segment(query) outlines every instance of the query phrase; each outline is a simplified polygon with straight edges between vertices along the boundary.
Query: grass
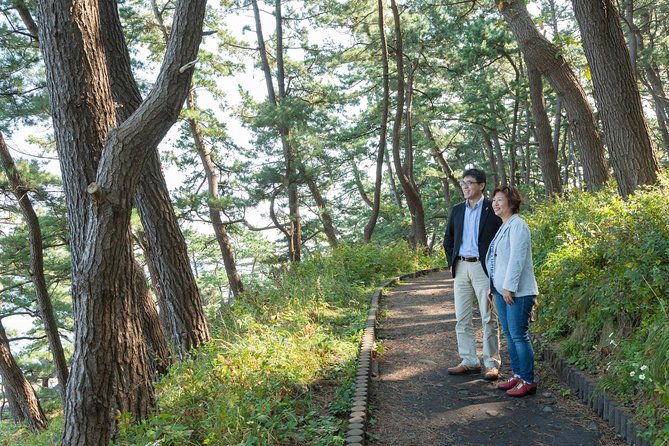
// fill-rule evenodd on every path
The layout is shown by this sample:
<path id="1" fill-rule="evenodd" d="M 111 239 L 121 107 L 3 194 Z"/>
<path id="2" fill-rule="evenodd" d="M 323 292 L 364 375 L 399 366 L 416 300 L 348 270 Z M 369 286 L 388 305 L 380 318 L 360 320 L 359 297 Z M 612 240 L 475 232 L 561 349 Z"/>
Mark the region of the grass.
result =
<path id="1" fill-rule="evenodd" d="M 401 244 L 392 247 L 364 246 L 342 248 L 327 256 L 317 254 L 298 265 L 293 265 L 273 279 L 250 285 L 242 298 L 226 309 L 212 312 L 209 323 L 216 339 L 194 353 L 190 359 L 177 364 L 156 384 L 157 404 L 155 415 L 136 424 L 127 413 L 119 418 L 116 445 L 292 445 L 343 445 L 346 421 L 350 405 L 358 349 L 365 323 L 370 293 L 383 281 L 399 274 L 432 267 L 443 262 L 443 257 L 428 258 Z M 1 424 L 2 443 L 38 446 L 59 444 L 63 418 L 56 412 L 51 414 L 51 426 L 47 432 L 35 434 Z"/>

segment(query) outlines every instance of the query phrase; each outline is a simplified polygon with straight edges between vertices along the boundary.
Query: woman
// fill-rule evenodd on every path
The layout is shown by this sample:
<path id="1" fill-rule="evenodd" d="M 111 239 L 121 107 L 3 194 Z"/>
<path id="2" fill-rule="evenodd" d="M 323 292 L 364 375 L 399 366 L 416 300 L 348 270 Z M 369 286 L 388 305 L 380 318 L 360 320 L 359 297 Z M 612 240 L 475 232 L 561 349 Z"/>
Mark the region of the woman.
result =
<path id="1" fill-rule="evenodd" d="M 491 284 L 489 299 L 494 298 L 498 314 L 507 342 L 513 373 L 511 378 L 498 384 L 497 388 L 505 391 L 509 396 L 520 397 L 536 393 L 537 384 L 534 380 L 534 354 L 528 333 L 531 310 L 535 302 L 538 289 L 533 269 L 530 232 L 526 223 L 518 215 L 523 198 L 515 187 L 499 186 L 493 192 L 492 206 L 495 214 L 501 218 L 503 223 L 490 245 L 486 258 L 486 264 Z"/>

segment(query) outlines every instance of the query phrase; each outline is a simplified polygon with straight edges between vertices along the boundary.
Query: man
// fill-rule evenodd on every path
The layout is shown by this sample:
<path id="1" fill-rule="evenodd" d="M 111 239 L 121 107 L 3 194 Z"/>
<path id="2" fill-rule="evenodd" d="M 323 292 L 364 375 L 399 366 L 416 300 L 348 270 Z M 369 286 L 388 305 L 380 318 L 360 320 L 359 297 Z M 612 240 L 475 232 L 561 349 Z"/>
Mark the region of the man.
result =
<path id="1" fill-rule="evenodd" d="M 486 175 L 481 169 L 465 169 L 461 183 L 466 201 L 453 207 L 448 222 L 443 245 L 454 280 L 454 293 L 458 350 L 461 361 L 458 365 L 447 369 L 449 374 L 458 375 L 482 372 L 476 349 L 475 334 L 473 324 L 473 302 L 477 299 L 483 327 L 483 350 L 484 380 L 498 380 L 500 363 L 498 319 L 493 306 L 488 303 L 489 281 L 485 264 L 485 257 L 491 242 L 502 223 L 501 219 L 495 215 L 490 202 L 482 196 L 486 186 Z"/>

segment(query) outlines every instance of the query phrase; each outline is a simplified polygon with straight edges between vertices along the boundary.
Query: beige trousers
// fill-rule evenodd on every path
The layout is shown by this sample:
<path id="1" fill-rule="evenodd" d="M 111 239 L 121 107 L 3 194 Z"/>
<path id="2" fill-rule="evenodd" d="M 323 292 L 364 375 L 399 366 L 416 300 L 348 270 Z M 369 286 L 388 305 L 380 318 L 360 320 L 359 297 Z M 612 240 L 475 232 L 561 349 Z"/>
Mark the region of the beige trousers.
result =
<path id="1" fill-rule="evenodd" d="M 461 363 L 467 366 L 480 366 L 476 350 L 476 340 L 473 322 L 473 311 L 474 299 L 477 299 L 481 317 L 483 332 L 483 353 L 482 358 L 484 368 L 500 367 L 498 316 L 493 304 L 489 307 L 487 300 L 487 294 L 489 287 L 489 280 L 483 269 L 481 262 L 467 262 L 458 260 L 455 267 L 454 292 L 456 321 L 456 331 L 459 355 L 461 359 Z"/>

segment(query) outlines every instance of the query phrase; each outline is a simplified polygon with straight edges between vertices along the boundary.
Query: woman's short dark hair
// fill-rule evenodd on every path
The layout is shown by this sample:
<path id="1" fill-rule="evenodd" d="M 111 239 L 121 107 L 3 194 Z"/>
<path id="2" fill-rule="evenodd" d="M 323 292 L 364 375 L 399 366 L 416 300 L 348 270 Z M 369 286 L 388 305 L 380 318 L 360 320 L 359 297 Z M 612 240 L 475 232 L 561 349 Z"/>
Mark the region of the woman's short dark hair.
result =
<path id="1" fill-rule="evenodd" d="M 507 198 L 510 208 L 513 214 L 517 214 L 520 210 L 520 205 L 524 202 L 523 198 L 517 188 L 510 186 L 500 186 L 502 185 L 496 187 L 493 191 L 492 196 L 493 197 L 499 192 L 503 193 Z"/>

